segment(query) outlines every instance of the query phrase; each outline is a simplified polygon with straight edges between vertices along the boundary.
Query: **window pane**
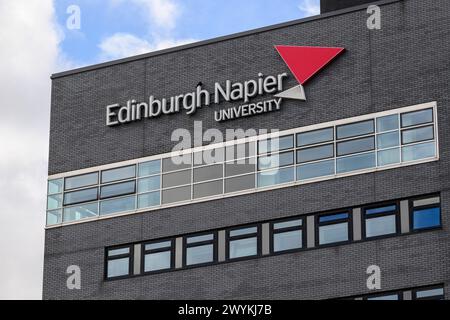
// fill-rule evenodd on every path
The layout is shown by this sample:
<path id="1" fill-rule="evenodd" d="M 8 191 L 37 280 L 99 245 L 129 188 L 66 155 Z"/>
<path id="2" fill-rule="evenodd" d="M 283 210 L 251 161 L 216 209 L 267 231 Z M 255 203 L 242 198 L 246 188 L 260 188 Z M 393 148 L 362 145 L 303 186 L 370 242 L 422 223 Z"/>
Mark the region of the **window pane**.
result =
<path id="1" fill-rule="evenodd" d="M 145 254 L 144 263 L 144 272 L 148 272 L 166 269 L 170 269 L 171 265 L 171 252 L 169 251 L 164 251 L 162 252 L 161 252 Z"/>
<path id="2" fill-rule="evenodd" d="M 287 250 L 302 248 L 302 231 L 300 230 L 296 230 L 288 232 L 276 233 L 274 235 L 274 252 L 277 252 Z"/>
<path id="3" fill-rule="evenodd" d="M 240 144 L 229 146 L 226 147 L 226 160 L 238 159 L 255 156 L 256 154 L 256 143 L 254 142 L 249 142 L 251 143 Z"/>
<path id="4" fill-rule="evenodd" d="M 297 163 L 301 163 L 328 158 L 334 156 L 334 144 L 330 144 L 328 145 L 298 150 L 297 153 Z"/>
<path id="5" fill-rule="evenodd" d="M 82 219 L 87 218 L 98 216 L 98 203 L 96 202 L 97 203 L 92 203 L 79 206 L 64 208 L 64 212 L 63 221 L 65 222 L 74 221 Z"/>
<path id="6" fill-rule="evenodd" d="M 145 245 L 145 250 L 152 250 L 164 248 L 169 247 L 173 246 L 172 245 L 171 241 L 162 241 L 164 242 L 160 242 L 148 244 Z"/>
<path id="7" fill-rule="evenodd" d="M 398 146 L 399 144 L 399 134 L 398 130 L 393 132 L 385 133 L 386 134 L 381 134 L 377 136 L 377 148 L 380 149 L 388 148 Z"/>
<path id="8" fill-rule="evenodd" d="M 428 127 L 423 127 L 415 129 L 411 129 L 402 131 L 402 142 L 403 144 L 407 144 L 417 142 L 428 140 L 432 140 L 434 137 L 433 126 L 426 126 Z"/>
<path id="9" fill-rule="evenodd" d="M 162 203 L 164 204 L 176 202 L 181 201 L 190 200 L 191 198 L 191 186 L 186 186 L 184 187 L 176 188 L 165 190 L 162 191 Z"/>
<path id="10" fill-rule="evenodd" d="M 54 180 L 48 181 L 48 194 L 50 194 L 61 193 L 63 190 L 63 179 L 58 179 Z"/>
<path id="11" fill-rule="evenodd" d="M 436 204 L 440 203 L 440 197 L 439 196 L 430 198 L 416 200 L 413 202 L 413 206 L 415 207 L 420 206 L 424 206 L 429 205 Z"/>
<path id="12" fill-rule="evenodd" d="M 266 140 L 262 140 L 258 142 L 258 152 L 259 154 L 277 151 L 280 150 L 289 149 L 294 147 L 294 140 L 292 135 L 287 136 Z"/>
<path id="13" fill-rule="evenodd" d="M 292 167 L 288 168 L 283 168 L 270 171 L 266 171 L 258 173 L 258 187 L 264 187 L 278 184 L 287 183 L 293 181 L 294 181 L 294 169 L 295 168 Z"/>
<path id="14" fill-rule="evenodd" d="M 416 292 L 416 298 L 426 298 L 436 296 L 443 296 L 444 294 L 444 289 L 442 288 L 438 288 L 434 289 L 422 290 Z"/>
<path id="15" fill-rule="evenodd" d="M 213 248 L 213 244 L 209 244 L 209 245 L 198 246 L 194 247 L 188 247 L 186 251 L 186 264 L 189 265 L 199 264 L 204 263 L 213 262 L 214 260 Z"/>
<path id="16" fill-rule="evenodd" d="M 193 187 L 194 198 L 198 198 L 216 195 L 224 193 L 223 192 L 223 181 L 221 178 L 220 180 L 209 182 L 197 184 L 196 183 Z"/>
<path id="17" fill-rule="evenodd" d="M 365 225 L 366 227 L 366 237 L 372 237 L 396 233 L 396 219 L 395 215 L 388 215 L 390 216 L 385 216 L 374 218 L 366 219 Z"/>
<path id="18" fill-rule="evenodd" d="M 195 152 L 193 155 L 194 162 L 194 166 L 207 165 L 224 162 L 224 156 L 225 158 L 224 151 L 225 153 L 224 148 L 213 148 L 215 149 L 210 149 L 199 152 Z"/>
<path id="19" fill-rule="evenodd" d="M 324 129 L 307 132 L 297 134 L 297 146 L 303 146 L 330 141 L 334 139 L 333 133 L 334 129 L 332 128 L 328 128 Z"/>
<path id="20" fill-rule="evenodd" d="M 292 227 L 298 226 L 302 226 L 302 220 L 300 219 L 297 220 L 287 221 L 284 222 L 274 223 L 273 227 L 275 230 L 280 229 Z"/>
<path id="21" fill-rule="evenodd" d="M 321 245 L 339 242 L 346 241 L 348 241 L 348 224 L 349 223 L 345 222 L 343 223 L 328 225 L 319 227 L 319 244 Z"/>
<path id="22" fill-rule="evenodd" d="M 138 208 L 140 209 L 160 205 L 160 193 L 161 192 L 158 191 L 154 192 L 143 194 L 138 195 Z"/>
<path id="23" fill-rule="evenodd" d="M 340 214 L 336 214 L 321 216 L 319 218 L 319 222 L 327 222 L 334 221 L 342 219 L 347 219 L 348 217 L 348 213 L 338 213 Z"/>
<path id="24" fill-rule="evenodd" d="M 164 172 L 179 170 L 189 168 L 191 168 L 192 158 L 191 160 L 192 155 L 190 153 L 184 155 L 171 157 L 163 159 L 162 165 L 163 171 Z"/>
<path id="25" fill-rule="evenodd" d="M 344 158 L 337 158 L 337 173 L 343 173 L 351 171 L 358 170 L 375 167 L 375 153 L 369 153 L 365 154 L 361 154 Z"/>
<path id="26" fill-rule="evenodd" d="M 111 257 L 112 257 L 125 254 L 129 254 L 130 253 L 130 249 L 131 248 L 127 247 L 126 248 L 112 249 L 108 251 L 108 256 Z"/>
<path id="27" fill-rule="evenodd" d="M 97 188 L 92 188 L 90 189 L 86 189 L 78 191 L 66 193 L 64 195 L 64 205 L 68 205 L 73 204 L 97 200 L 98 195 L 96 194 L 98 193 Z"/>
<path id="28" fill-rule="evenodd" d="M 368 209 L 365 211 L 366 215 L 376 214 L 380 213 L 387 212 L 395 211 L 397 207 L 396 205 L 392 205 L 388 206 L 380 207 Z"/>
<path id="29" fill-rule="evenodd" d="M 107 198 L 123 195 L 134 193 L 135 193 L 135 181 L 131 181 L 123 183 L 122 183 L 104 186 L 101 187 L 101 191 L 100 191 L 102 199 Z"/>
<path id="30" fill-rule="evenodd" d="M 412 126 L 415 125 L 432 122 L 433 120 L 433 114 L 432 109 L 427 109 L 425 110 L 424 110 L 402 114 L 401 117 L 402 127 Z"/>
<path id="31" fill-rule="evenodd" d="M 334 175 L 335 173 L 335 161 L 333 160 L 324 161 L 315 163 L 308 164 L 297 166 L 297 179 L 302 180 L 314 178 L 323 176 Z"/>
<path id="32" fill-rule="evenodd" d="M 255 188 L 255 177 L 254 173 L 249 175 L 242 176 L 231 178 L 229 178 L 225 180 L 225 192 L 234 192 L 249 189 Z"/>
<path id="33" fill-rule="evenodd" d="M 65 190 L 73 189 L 82 187 L 87 186 L 93 185 L 98 183 L 98 172 L 94 172 L 96 173 L 93 173 L 77 176 L 66 178 L 65 179 Z"/>
<path id="34" fill-rule="evenodd" d="M 346 125 L 338 126 L 337 129 L 337 139 L 341 139 L 350 137 L 372 133 L 374 132 L 374 121 L 372 120 L 362 122 L 354 123 Z"/>
<path id="35" fill-rule="evenodd" d="M 337 146 L 337 156 L 341 156 L 349 154 L 356 153 L 373 150 L 375 147 L 374 137 L 368 137 L 366 138 L 359 139 L 338 143 Z"/>
<path id="36" fill-rule="evenodd" d="M 254 158 L 249 158 L 251 159 L 246 159 L 241 161 L 241 163 L 238 159 L 237 162 L 231 162 L 225 163 L 225 175 L 227 176 L 231 176 L 244 174 L 254 172 L 256 167 L 255 164 L 256 159 Z"/>
<path id="37" fill-rule="evenodd" d="M 248 227 L 250 228 L 245 228 L 233 230 L 230 231 L 230 237 L 237 236 L 248 234 L 252 234 L 257 232 L 257 227 Z"/>
<path id="38" fill-rule="evenodd" d="M 398 116 L 399 115 L 396 114 L 387 116 L 377 118 L 377 132 L 381 132 L 393 130 L 398 129 Z"/>
<path id="39" fill-rule="evenodd" d="M 105 215 L 119 212 L 123 212 L 133 210 L 135 209 L 135 196 L 130 196 L 132 197 L 127 197 L 123 198 L 108 200 L 100 202 L 100 213 L 101 215 Z"/>
<path id="40" fill-rule="evenodd" d="M 102 177 L 101 179 L 102 183 L 112 182 L 114 181 L 126 179 L 135 177 L 135 165 L 131 165 L 133 166 L 129 166 L 105 171 L 102 171 Z"/>
<path id="41" fill-rule="evenodd" d="M 242 239 L 238 240 L 234 240 L 230 241 L 229 246 L 229 256 L 231 259 L 236 258 L 248 256 L 252 256 L 257 254 L 257 240 L 256 236 L 251 238 Z"/>
<path id="42" fill-rule="evenodd" d="M 138 192 L 141 193 L 156 190 L 160 189 L 160 176 L 158 175 L 159 176 L 154 176 L 146 178 L 139 179 L 138 182 Z"/>
<path id="43" fill-rule="evenodd" d="M 210 180 L 221 178 L 223 177 L 223 165 L 221 164 L 215 164 L 217 165 L 205 166 L 207 167 L 194 168 L 193 177 L 195 182 L 205 181 Z"/>
<path id="44" fill-rule="evenodd" d="M 434 142 L 431 142 L 427 143 L 420 144 L 404 147 L 402 149 L 402 161 L 410 161 L 428 158 L 435 157 L 436 155 L 435 143 Z"/>
<path id="45" fill-rule="evenodd" d="M 107 269 L 108 269 L 107 276 L 109 278 L 121 276 L 125 276 L 129 274 L 129 258 L 122 258 L 120 259 L 109 260 L 108 262 Z"/>
<path id="46" fill-rule="evenodd" d="M 413 215 L 413 227 L 415 230 L 428 228 L 440 226 L 440 207 L 435 207 L 437 208 L 419 209 L 414 210 Z"/>
<path id="47" fill-rule="evenodd" d="M 163 175 L 163 184 L 162 182 L 163 188 L 164 188 L 182 185 L 189 184 L 191 183 L 191 169 L 172 173 L 164 174 Z"/>
<path id="48" fill-rule="evenodd" d="M 214 234 L 209 234 L 205 235 L 191 237 L 188 237 L 186 240 L 186 241 L 188 244 L 200 242 L 205 241 L 209 241 L 214 239 Z"/>
<path id="49" fill-rule="evenodd" d="M 49 227 L 51 225 L 60 224 L 62 221 L 62 210 L 55 210 L 51 211 L 48 211 L 47 214 L 47 219 L 46 223 Z"/>
<path id="50" fill-rule="evenodd" d="M 258 169 L 260 170 L 283 166 L 292 165 L 294 162 L 294 153 L 292 152 L 284 152 L 286 153 L 281 153 L 269 156 L 265 156 L 261 157 L 258 158 Z"/>
<path id="51" fill-rule="evenodd" d="M 54 195 L 48 196 L 47 201 L 47 210 L 52 210 L 63 207 L 62 206 L 62 194 L 58 194 Z"/>
<path id="52" fill-rule="evenodd" d="M 374 297 L 368 297 L 367 300 L 399 300 L 398 294 L 393 294 L 391 295 L 380 296 Z"/>
<path id="53" fill-rule="evenodd" d="M 399 148 L 395 148 L 395 149 L 384 150 L 377 153 L 378 160 L 378 164 L 379 166 L 383 166 L 398 163 L 400 162 L 400 152 Z"/>
<path id="54" fill-rule="evenodd" d="M 160 173 L 161 169 L 161 161 L 159 160 L 153 160 L 155 161 L 151 161 L 142 163 L 139 164 L 138 174 L 140 177 L 145 176 L 152 175 Z"/>

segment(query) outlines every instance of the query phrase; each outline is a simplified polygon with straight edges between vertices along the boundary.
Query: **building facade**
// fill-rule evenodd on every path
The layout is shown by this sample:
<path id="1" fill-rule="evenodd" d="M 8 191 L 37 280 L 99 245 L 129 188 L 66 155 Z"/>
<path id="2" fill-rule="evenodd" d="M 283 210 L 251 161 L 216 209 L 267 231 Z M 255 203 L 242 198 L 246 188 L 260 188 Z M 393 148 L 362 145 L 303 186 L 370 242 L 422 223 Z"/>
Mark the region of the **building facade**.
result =
<path id="1" fill-rule="evenodd" d="M 429 299 L 450 297 L 450 192 L 450 144 L 446 138 L 449 129 L 448 58 L 450 31 L 450 2 L 443 0 L 393 0 L 373 2 L 381 8 L 381 29 L 368 29 L 367 0 L 361 5 L 328 12 L 321 15 L 251 31 L 52 75 L 52 94 L 47 213 L 43 299 L 325 299 L 344 298 Z M 78 266 L 81 273 L 81 289 L 68 289 L 69 266 Z M 379 289 L 367 288 L 372 269 L 381 281 Z"/>

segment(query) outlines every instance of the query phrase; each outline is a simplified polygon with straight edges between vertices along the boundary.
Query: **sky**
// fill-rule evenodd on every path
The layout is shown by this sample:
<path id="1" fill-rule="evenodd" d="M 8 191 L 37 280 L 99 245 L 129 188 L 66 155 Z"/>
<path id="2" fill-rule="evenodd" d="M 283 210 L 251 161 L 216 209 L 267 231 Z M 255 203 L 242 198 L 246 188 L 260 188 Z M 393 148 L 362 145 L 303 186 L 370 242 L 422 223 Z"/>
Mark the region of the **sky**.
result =
<path id="1" fill-rule="evenodd" d="M 0 0 L 0 208 L 0 299 L 41 299 L 42 295 L 46 185 L 48 161 L 48 140 L 50 109 L 51 74 L 57 72 L 229 34 L 319 14 L 319 0 L 218 0 L 214 1 L 184 0 Z"/>

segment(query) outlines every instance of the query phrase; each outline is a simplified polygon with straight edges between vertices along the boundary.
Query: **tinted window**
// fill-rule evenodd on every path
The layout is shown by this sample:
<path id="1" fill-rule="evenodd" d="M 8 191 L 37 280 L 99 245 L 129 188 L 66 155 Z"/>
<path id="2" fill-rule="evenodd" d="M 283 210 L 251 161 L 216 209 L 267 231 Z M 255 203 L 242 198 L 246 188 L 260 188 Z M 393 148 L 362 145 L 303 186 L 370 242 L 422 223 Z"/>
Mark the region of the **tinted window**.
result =
<path id="1" fill-rule="evenodd" d="M 160 176 L 158 175 L 159 176 L 154 176 L 146 178 L 139 179 L 138 182 L 138 192 L 140 193 L 157 190 L 158 189 L 160 188 Z"/>
<path id="2" fill-rule="evenodd" d="M 259 154 L 277 151 L 280 150 L 290 149 L 294 147 L 294 140 L 292 135 L 287 136 L 266 140 L 262 140 L 258 142 L 258 150 Z"/>
<path id="3" fill-rule="evenodd" d="M 354 123 L 346 125 L 338 126 L 337 129 L 337 139 L 341 139 L 356 136 L 362 135 L 369 134 L 374 132 L 374 121 L 372 120 L 362 122 Z"/>
<path id="4" fill-rule="evenodd" d="M 163 174 L 163 180 L 162 184 L 163 188 L 165 188 L 182 185 L 189 184 L 191 183 L 191 170 L 183 170 L 185 171 L 180 171 L 171 173 Z"/>
<path id="5" fill-rule="evenodd" d="M 393 131 L 395 132 L 384 133 L 386 134 L 381 134 L 377 136 L 377 148 L 380 149 L 394 147 L 399 145 L 399 135 L 398 131 Z"/>
<path id="6" fill-rule="evenodd" d="M 135 177 L 135 165 L 131 165 L 133 166 L 129 166 L 105 171 L 102 171 L 102 179 L 101 177 L 102 183 L 104 183 L 111 182 Z"/>
<path id="7" fill-rule="evenodd" d="M 194 153 L 193 158 L 194 156 L 194 166 L 205 165 L 206 165 L 223 162 L 224 160 L 224 149 L 222 148 L 213 148 L 215 149 L 210 149 L 199 152 Z"/>
<path id="8" fill-rule="evenodd" d="M 440 219 L 440 208 L 438 207 L 434 207 L 436 208 L 415 209 L 413 212 L 413 229 L 416 230 L 437 227 L 441 225 Z"/>
<path id="9" fill-rule="evenodd" d="M 403 144 L 407 144 L 417 142 L 428 140 L 430 140 L 434 138 L 433 126 L 426 126 L 428 127 L 423 127 L 415 129 L 406 130 L 402 131 L 402 140 Z"/>
<path id="10" fill-rule="evenodd" d="M 291 168 L 282 168 L 270 171 L 266 171 L 258 173 L 258 187 L 263 187 L 294 181 L 294 176 L 295 172 L 293 167 L 289 167 Z"/>
<path id="11" fill-rule="evenodd" d="M 234 192 L 242 190 L 250 189 L 255 188 L 255 177 L 254 173 L 249 175 L 242 176 L 231 178 L 229 178 L 225 180 L 225 192 Z"/>
<path id="12" fill-rule="evenodd" d="M 163 159 L 162 162 L 162 166 L 163 172 L 173 171 L 178 170 L 189 168 L 191 167 L 192 160 L 191 158 L 191 154 L 184 154 L 186 155 L 176 156 L 172 157 Z"/>
<path id="13" fill-rule="evenodd" d="M 135 209 L 135 196 L 131 196 L 129 197 L 121 198 L 102 201 L 100 203 L 100 215 L 104 215 L 133 210 Z"/>
<path id="14" fill-rule="evenodd" d="M 156 192 L 152 192 L 138 195 L 138 208 L 145 208 L 160 205 L 160 193 L 161 192 L 157 191 Z"/>
<path id="15" fill-rule="evenodd" d="M 391 115 L 378 118 L 377 119 L 377 132 L 381 132 L 393 130 L 398 129 L 398 116 L 396 113 L 395 115 Z"/>
<path id="16" fill-rule="evenodd" d="M 367 154 L 363 154 L 342 158 L 337 158 L 337 173 L 342 173 L 369 168 L 375 167 L 375 153 L 369 153 Z"/>
<path id="17" fill-rule="evenodd" d="M 417 111 L 415 112 L 405 113 L 401 115 L 401 119 L 402 127 L 406 127 L 425 123 L 429 123 L 433 121 L 433 113 L 432 109 L 427 109 L 425 110 Z"/>
<path id="18" fill-rule="evenodd" d="M 139 172 L 138 174 L 140 177 L 145 176 L 152 175 L 160 173 L 161 169 L 161 161 L 159 160 L 154 160 L 156 161 L 152 161 L 141 163 L 139 165 Z"/>
<path id="19" fill-rule="evenodd" d="M 223 180 L 218 180 L 204 183 L 196 184 L 193 187 L 194 198 L 199 198 L 204 197 L 211 196 L 224 193 L 223 192 Z"/>
<path id="20" fill-rule="evenodd" d="M 203 181 L 216 179 L 224 177 L 223 176 L 223 165 L 221 164 L 217 164 L 215 165 L 207 166 L 203 167 L 195 168 L 193 173 L 194 177 L 194 182 L 198 182 Z"/>
<path id="21" fill-rule="evenodd" d="M 93 173 L 82 175 L 66 178 L 65 179 L 65 190 L 73 189 L 82 187 L 87 186 L 93 185 L 98 183 L 98 173 L 96 172 L 94 173 Z"/>
<path id="22" fill-rule="evenodd" d="M 434 157 L 436 156 L 436 152 L 435 143 L 433 142 L 428 142 L 430 143 L 425 143 L 408 146 L 402 148 L 402 161 L 410 161 L 428 158 Z"/>
<path id="23" fill-rule="evenodd" d="M 250 143 L 240 144 L 229 146 L 226 147 L 226 160 L 238 159 L 255 156 L 254 155 L 256 154 L 255 148 L 256 150 L 256 145 L 255 141 Z"/>
<path id="24" fill-rule="evenodd" d="M 91 204 L 87 204 L 80 206 L 64 208 L 64 210 L 63 221 L 66 222 L 79 220 L 81 219 L 94 217 L 98 215 L 98 203 L 89 203 Z"/>
<path id="25" fill-rule="evenodd" d="M 191 187 L 189 186 L 184 186 L 186 187 L 182 187 L 164 190 L 162 192 L 162 203 L 164 204 L 176 202 L 181 201 L 190 200 L 191 198 Z"/>
<path id="26" fill-rule="evenodd" d="M 394 164 L 400 162 L 400 150 L 397 148 L 393 149 L 385 150 L 377 152 L 378 156 L 378 166 L 382 166 Z"/>
<path id="27" fill-rule="evenodd" d="M 246 159 L 245 162 L 239 163 L 241 162 L 229 162 L 225 163 L 225 175 L 228 176 L 239 175 L 241 174 L 250 173 L 255 171 L 255 158 L 250 158 L 252 159 Z"/>
<path id="28" fill-rule="evenodd" d="M 297 152 L 297 163 L 301 163 L 328 158 L 334 156 L 334 147 L 333 143 L 328 145 L 320 146 L 319 147 L 315 147 L 299 150 Z"/>
<path id="29" fill-rule="evenodd" d="M 292 165 L 294 162 L 294 153 L 292 152 L 284 152 L 286 153 L 282 153 L 269 156 L 259 157 L 258 160 L 258 169 L 260 170 L 283 166 Z"/>
<path id="30" fill-rule="evenodd" d="M 337 144 L 337 150 L 338 156 L 341 156 L 349 154 L 356 153 L 373 150 L 375 148 L 374 137 L 366 137 L 368 138 L 357 139 L 349 141 L 341 142 Z"/>
<path id="31" fill-rule="evenodd" d="M 328 160 L 309 164 L 301 165 L 297 167 L 297 180 L 303 180 L 308 179 L 335 174 L 335 160 Z"/>
<path id="32" fill-rule="evenodd" d="M 97 188 L 92 188 L 90 189 L 86 189 L 78 191 L 66 193 L 64 195 L 64 205 L 68 205 L 73 204 L 90 201 L 97 200 Z"/>
<path id="33" fill-rule="evenodd" d="M 330 141 L 334 139 L 333 133 L 334 129 L 332 128 L 328 128 L 324 129 L 307 132 L 297 134 L 297 146 L 304 146 L 319 143 Z"/>
<path id="34" fill-rule="evenodd" d="M 135 193 L 135 181 L 130 181 L 128 182 L 122 183 L 104 186 L 101 187 L 101 192 L 100 190 L 101 198 L 106 198 L 129 194 L 131 193 Z"/>

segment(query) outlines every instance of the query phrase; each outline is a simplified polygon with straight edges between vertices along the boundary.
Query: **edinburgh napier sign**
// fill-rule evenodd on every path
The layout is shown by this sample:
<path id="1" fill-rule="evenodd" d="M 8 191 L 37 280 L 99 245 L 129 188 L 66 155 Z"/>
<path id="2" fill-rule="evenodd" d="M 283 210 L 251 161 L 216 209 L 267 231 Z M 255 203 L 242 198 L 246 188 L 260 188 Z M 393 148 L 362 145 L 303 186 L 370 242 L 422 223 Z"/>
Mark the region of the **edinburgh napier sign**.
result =
<path id="1" fill-rule="evenodd" d="M 240 102 L 239 105 L 214 112 L 214 119 L 219 122 L 279 110 L 283 99 L 306 100 L 303 84 L 345 50 L 342 48 L 287 46 L 274 46 L 300 85 L 283 91 L 283 80 L 288 77 L 288 73 L 284 72 L 275 76 L 258 73 L 257 78 L 242 82 L 233 82 L 228 80 L 223 83 L 215 82 L 213 92 L 203 89 L 200 83 L 194 91 L 166 98 L 155 98 L 152 94 L 147 101 L 138 102 L 134 99 L 128 100 L 125 105 L 111 104 L 106 107 L 106 126 L 111 126 L 133 122 L 148 118 L 154 118 L 164 115 L 178 113 L 184 110 L 186 114 L 191 115 L 195 113 L 197 109 L 213 104 L 219 104 L 224 101 L 229 102 Z M 271 98 L 253 102 L 255 97 L 268 95 L 273 94 Z"/>

